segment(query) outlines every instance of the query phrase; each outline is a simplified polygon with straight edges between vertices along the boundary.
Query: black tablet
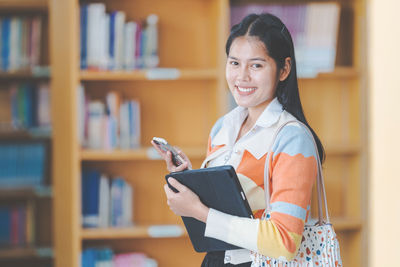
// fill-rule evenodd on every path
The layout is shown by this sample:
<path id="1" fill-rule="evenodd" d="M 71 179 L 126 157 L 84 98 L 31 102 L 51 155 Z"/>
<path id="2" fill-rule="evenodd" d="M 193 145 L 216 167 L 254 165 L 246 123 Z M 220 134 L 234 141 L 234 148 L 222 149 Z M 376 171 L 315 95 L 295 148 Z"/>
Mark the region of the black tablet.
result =
<path id="1" fill-rule="evenodd" d="M 186 186 L 198 195 L 200 199 L 206 206 L 225 213 L 242 217 L 253 218 L 253 215 L 233 166 L 227 165 L 225 166 L 215 167 L 193 170 L 187 170 L 179 172 L 175 172 L 168 174 L 165 178 L 173 177 Z M 198 252 L 223 251 L 233 249 L 238 249 L 238 247 L 216 239 L 204 236 L 206 224 L 193 218 L 181 216 L 188 233 L 194 249 Z M 171 186 L 168 182 L 170 188 L 176 192 L 176 189 Z"/>

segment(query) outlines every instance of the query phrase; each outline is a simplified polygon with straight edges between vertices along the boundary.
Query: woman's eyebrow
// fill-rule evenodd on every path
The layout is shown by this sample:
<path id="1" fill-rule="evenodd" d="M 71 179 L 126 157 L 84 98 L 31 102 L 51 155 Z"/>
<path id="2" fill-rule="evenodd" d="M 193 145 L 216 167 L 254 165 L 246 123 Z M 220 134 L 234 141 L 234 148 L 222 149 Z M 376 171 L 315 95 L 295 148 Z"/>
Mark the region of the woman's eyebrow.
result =
<path id="1" fill-rule="evenodd" d="M 262 61 L 266 62 L 267 61 L 263 58 L 255 57 L 257 58 L 252 58 L 248 60 L 250 61 Z"/>
<path id="2" fill-rule="evenodd" d="M 265 59 L 260 57 L 255 57 L 257 58 L 251 58 L 247 60 L 250 61 L 262 61 L 266 62 L 266 61 Z M 237 58 L 232 56 L 228 56 L 228 58 L 235 60 L 240 60 Z"/>

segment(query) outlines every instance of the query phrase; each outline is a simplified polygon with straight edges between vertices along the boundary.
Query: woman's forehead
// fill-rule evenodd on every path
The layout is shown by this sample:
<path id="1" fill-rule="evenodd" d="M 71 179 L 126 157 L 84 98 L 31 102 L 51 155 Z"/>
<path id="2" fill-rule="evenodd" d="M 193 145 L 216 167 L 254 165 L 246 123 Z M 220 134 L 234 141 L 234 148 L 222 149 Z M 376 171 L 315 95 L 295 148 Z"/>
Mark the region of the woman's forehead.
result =
<path id="1" fill-rule="evenodd" d="M 257 38 L 258 37 L 246 36 L 242 36 L 235 38 L 235 39 L 232 43 L 231 48 L 230 46 L 229 56 L 238 57 L 245 57 L 243 58 L 251 57 L 249 58 L 258 57 L 264 57 L 268 56 L 267 50 L 266 49 L 264 43 Z"/>

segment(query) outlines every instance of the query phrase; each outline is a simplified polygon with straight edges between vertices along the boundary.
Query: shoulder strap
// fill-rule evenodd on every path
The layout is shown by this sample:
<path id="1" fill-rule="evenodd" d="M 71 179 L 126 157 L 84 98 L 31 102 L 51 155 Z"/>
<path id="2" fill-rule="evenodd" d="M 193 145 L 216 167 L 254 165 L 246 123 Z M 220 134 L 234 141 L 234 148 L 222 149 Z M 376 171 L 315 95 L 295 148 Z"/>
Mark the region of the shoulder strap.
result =
<path id="1" fill-rule="evenodd" d="M 325 223 L 330 223 L 330 220 L 327 205 L 326 195 L 323 176 L 321 163 L 316 143 L 312 134 L 308 127 L 304 123 L 295 120 L 291 120 L 284 123 L 278 127 L 273 136 L 270 145 L 266 159 L 265 163 L 264 174 L 264 181 L 266 208 L 265 213 L 269 213 L 271 210 L 270 202 L 269 181 L 269 162 L 272 152 L 272 148 L 275 143 L 277 137 L 281 130 L 287 125 L 291 123 L 297 123 L 301 125 L 306 131 L 313 141 L 314 147 L 316 151 L 318 172 L 317 175 L 317 182 L 318 204 L 318 223 L 321 225 Z M 325 207 L 326 222 L 324 220 L 323 215 L 323 211 L 322 202 Z"/>

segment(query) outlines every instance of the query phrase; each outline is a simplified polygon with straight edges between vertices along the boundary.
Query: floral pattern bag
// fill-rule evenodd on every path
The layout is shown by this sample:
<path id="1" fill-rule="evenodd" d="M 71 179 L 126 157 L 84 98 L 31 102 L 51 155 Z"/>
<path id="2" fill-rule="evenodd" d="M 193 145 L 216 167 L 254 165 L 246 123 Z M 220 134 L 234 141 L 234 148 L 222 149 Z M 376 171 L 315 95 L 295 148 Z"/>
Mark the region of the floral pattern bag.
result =
<path id="1" fill-rule="evenodd" d="M 271 210 L 270 201 L 268 164 L 272 147 L 278 134 L 283 127 L 290 123 L 297 123 L 304 127 L 313 140 L 316 151 L 318 168 L 317 182 L 318 202 L 318 219 L 315 224 L 305 225 L 299 250 L 296 256 L 292 261 L 288 261 L 284 258 L 275 259 L 256 253 L 252 254 L 253 261 L 251 267 L 313 267 L 317 266 L 330 267 L 341 267 L 342 263 L 340 253 L 339 243 L 337 239 L 336 234 L 330 221 L 328 211 L 322 169 L 316 144 L 312 134 L 306 125 L 298 121 L 288 121 L 279 127 L 272 140 L 266 161 L 264 172 L 264 179 L 266 206 L 262 219 L 269 219 Z M 324 204 L 326 219 L 323 218 L 323 209 L 322 204 Z"/>

